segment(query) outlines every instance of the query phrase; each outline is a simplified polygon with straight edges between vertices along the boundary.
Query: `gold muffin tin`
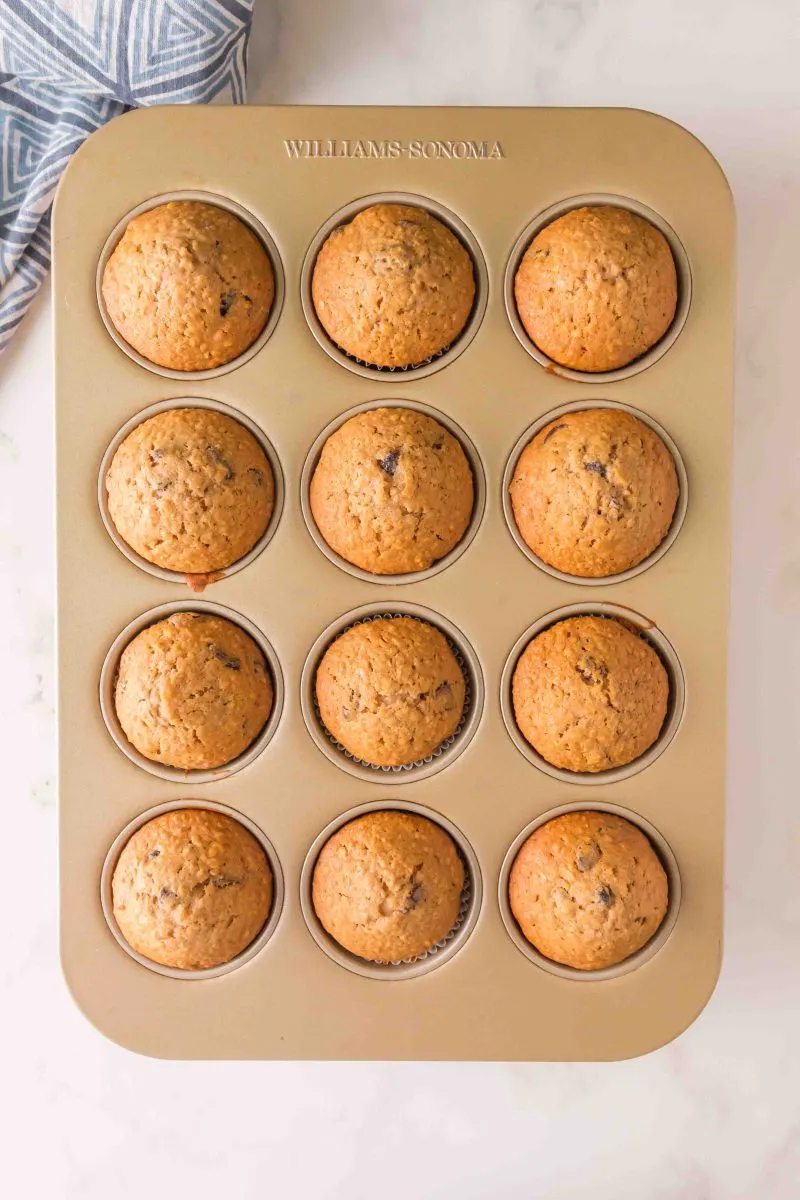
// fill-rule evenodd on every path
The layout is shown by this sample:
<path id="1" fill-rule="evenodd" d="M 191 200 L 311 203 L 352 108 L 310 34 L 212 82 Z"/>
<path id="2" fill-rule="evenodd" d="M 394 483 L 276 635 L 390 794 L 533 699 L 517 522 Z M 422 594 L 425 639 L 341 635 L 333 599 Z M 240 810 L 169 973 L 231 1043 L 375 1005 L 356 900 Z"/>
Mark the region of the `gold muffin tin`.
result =
<path id="1" fill-rule="evenodd" d="M 53 218 L 57 420 L 61 874 L 61 946 L 65 975 L 80 1007 L 107 1036 L 139 1052 L 174 1058 L 611 1059 L 641 1054 L 670 1040 L 695 1018 L 714 989 L 721 949 L 728 583 L 728 500 L 731 433 L 734 214 L 725 178 L 704 147 L 679 127 L 651 114 L 627 110 L 240 108 L 175 107 L 124 115 L 88 140 L 67 171 Z M 131 215 L 166 198 L 203 197 L 242 215 L 262 238 L 276 269 L 276 298 L 267 328 L 250 351 L 215 371 L 183 373 L 156 368 L 132 352 L 108 326 L 98 286 L 104 264 Z M 539 425 L 564 410 L 600 403 L 629 408 L 663 434 L 677 461 L 681 499 L 668 539 L 641 567 L 606 580 L 578 580 L 542 567 L 517 540 L 505 493 L 519 451 Z M 166 407 L 196 404 L 232 411 L 258 436 L 276 471 L 276 512 L 260 544 L 198 599 L 179 575 L 144 563 L 121 542 L 108 519 L 103 481 L 110 455 L 133 424 Z M 340 561 L 320 540 L 308 507 L 308 483 L 325 436 L 350 413 L 385 404 L 406 404 L 436 416 L 461 439 L 476 477 L 476 511 L 463 543 L 430 571 L 376 578 Z M 679 313 L 662 343 L 622 372 L 581 376 L 544 361 L 519 327 L 513 307 L 513 272 L 536 228 L 566 209 L 597 201 L 618 203 L 650 217 L 670 239 L 679 272 Z M 469 325 L 451 348 L 410 370 L 376 370 L 333 347 L 315 319 L 308 289 L 314 254 L 330 229 L 376 199 L 419 203 L 447 222 L 474 256 L 477 293 Z M 260 938 L 229 965 L 209 972 L 169 971 L 136 957 L 118 933 L 110 903 L 110 877 L 124 839 L 150 815 L 185 804 L 219 807 L 240 817 L 263 844 L 276 876 L 276 901 Z M 505 881 L 522 838 L 550 815 L 575 807 L 620 812 L 648 833 L 670 877 L 670 912 L 654 940 L 611 971 L 580 973 L 548 962 L 523 940 L 508 909 Z M 112 689 L 119 653 L 139 628 L 180 609 L 217 612 L 241 624 L 263 646 L 276 684 L 275 709 L 261 737 L 236 761 L 218 772 L 182 772 L 144 760 L 127 744 L 113 712 Z M 512 666 L 533 631 L 578 610 L 621 616 L 654 644 L 670 672 L 671 708 L 657 745 L 628 768 L 587 777 L 549 768 L 518 735 L 507 695 Z M 320 845 L 347 818 L 384 806 L 428 814 L 454 836 L 468 873 L 461 918 L 451 937 L 413 963 L 367 964 L 333 944 L 312 913 L 309 881 Z M 457 650 L 471 686 L 468 712 L 451 745 L 408 770 L 384 771 L 350 760 L 321 730 L 313 698 L 313 667 L 336 632 L 382 613 L 434 620 Z"/>

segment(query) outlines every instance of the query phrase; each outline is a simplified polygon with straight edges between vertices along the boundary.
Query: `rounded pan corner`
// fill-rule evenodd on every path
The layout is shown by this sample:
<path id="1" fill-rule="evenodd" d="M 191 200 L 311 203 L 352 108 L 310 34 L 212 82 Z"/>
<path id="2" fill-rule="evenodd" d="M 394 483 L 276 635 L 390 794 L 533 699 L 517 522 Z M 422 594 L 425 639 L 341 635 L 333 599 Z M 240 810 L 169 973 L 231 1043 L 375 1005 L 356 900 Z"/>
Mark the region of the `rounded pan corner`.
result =
<path id="1" fill-rule="evenodd" d="M 699 1000 L 693 1002 L 688 1014 L 682 1014 L 678 1026 L 664 1035 L 659 1033 L 654 1041 L 649 1041 L 641 1047 L 633 1048 L 630 1052 L 605 1060 L 611 1062 L 628 1062 L 643 1058 L 667 1048 L 683 1036 L 697 1021 L 702 1016 L 715 994 L 720 978 L 723 960 L 723 940 L 721 935 L 716 944 L 716 956 L 713 962 L 710 978 L 704 986 Z"/>
<path id="2" fill-rule="evenodd" d="M 52 207 L 53 239 L 55 243 L 59 211 L 59 207 L 65 196 L 82 173 L 85 165 L 90 171 L 94 170 L 93 154 L 107 138 L 114 138 L 118 136 L 121 123 L 129 124 L 132 120 L 140 121 L 156 109 L 144 108 L 134 108 L 122 113 L 93 130 L 71 156 L 56 188 Z"/>
<path id="3" fill-rule="evenodd" d="M 114 1014 L 110 1010 L 102 1013 L 93 1008 L 94 993 L 88 988 L 82 993 L 78 980 L 80 973 L 76 972 L 74 981 L 66 960 L 63 941 L 59 947 L 59 957 L 61 976 L 68 994 L 74 1006 L 86 1022 L 107 1041 L 125 1051 L 147 1058 L 168 1061 L 173 1057 L 167 1053 L 162 1053 L 137 1042 L 135 1038 L 124 1036 L 113 1024 Z M 88 978 L 84 974 L 80 980 Z"/>
<path id="4" fill-rule="evenodd" d="M 622 106 L 616 111 L 622 111 L 645 118 L 649 121 L 669 128 L 679 139 L 687 141 L 695 146 L 721 181 L 732 213 L 736 217 L 736 206 L 731 184 L 719 160 L 704 141 L 695 133 L 675 119 L 653 110 L 631 106 Z"/>

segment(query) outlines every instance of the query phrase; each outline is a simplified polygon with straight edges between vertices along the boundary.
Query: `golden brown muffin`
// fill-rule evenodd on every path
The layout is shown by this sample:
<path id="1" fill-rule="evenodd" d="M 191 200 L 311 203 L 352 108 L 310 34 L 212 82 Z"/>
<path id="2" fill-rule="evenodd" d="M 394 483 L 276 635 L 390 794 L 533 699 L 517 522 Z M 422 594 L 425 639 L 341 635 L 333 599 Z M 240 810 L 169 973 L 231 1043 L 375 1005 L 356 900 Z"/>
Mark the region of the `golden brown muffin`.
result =
<path id="1" fill-rule="evenodd" d="M 536 346 L 555 363 L 581 371 L 600 372 L 622 368 L 644 354 L 664 335 L 674 319 L 677 301 L 677 274 L 670 246 L 663 234 L 647 220 L 623 208 L 602 205 L 575 209 L 554 220 L 537 234 L 523 256 L 515 278 L 515 299 L 521 323 Z"/>
<path id="2" fill-rule="evenodd" d="M 116 450 L 106 476 L 109 514 L 121 537 L 143 558 L 161 567 L 185 573 L 209 573 L 225 569 L 246 554 L 262 536 L 273 513 L 275 489 L 271 466 L 260 444 L 242 424 L 228 416 L 206 408 L 177 408 L 152 416 L 133 429 Z"/>
<path id="3" fill-rule="evenodd" d="M 113 913 L 122 935 L 135 951 L 158 964 L 186 970 L 207 969 L 230 961 L 253 941 L 267 921 L 272 902 L 274 879 L 262 846 L 238 820 L 214 811 L 190 808 L 170 811 L 152 819 L 134 833 L 124 847 L 115 868 L 112 881 Z"/>
<path id="4" fill-rule="evenodd" d="M 666 715 L 670 688 L 667 673 L 657 653 L 643 637 L 612 617 L 578 616 L 560 621 L 532 638 L 517 662 L 512 681 L 513 708 L 517 724 L 524 737 L 545 760 L 558 768 L 578 772 L 597 772 L 624 765 L 639 757 L 656 741 Z"/>
<path id="5" fill-rule="evenodd" d="M 661 438 L 649 427 L 625 411 L 610 409 L 592 409 L 564 414 L 539 431 L 519 456 L 510 491 L 515 520 L 522 539 L 544 562 L 571 575 L 583 577 L 606 577 L 636 566 L 655 550 L 669 531 L 678 498 L 678 482 L 674 459 Z"/>
<path id="6" fill-rule="evenodd" d="M 430 755 L 458 729 L 465 706 L 465 681 L 463 672 L 444 635 L 429 623 L 410 617 L 379 618 L 352 626 L 338 637 L 326 651 L 316 671 L 315 690 L 321 721 L 332 736 L 355 757 L 378 766 L 397 766 L 416 762 Z"/>
<path id="7" fill-rule="evenodd" d="M 389 810 L 369 813 L 346 824 L 325 843 L 315 865 L 312 888 L 313 908 L 326 931 L 345 949 L 362 958 L 382 962 L 400 962 L 424 954 L 449 934 L 458 919 L 465 880 L 464 866 L 451 837 L 433 821 L 408 813 Z"/>
<path id="8" fill-rule="evenodd" d="M 259 239 L 236 215 L 215 205 L 197 201 L 170 201 L 133 217 L 107 263 L 103 274 L 102 293 L 108 315 L 115 328 L 134 350 L 156 365 L 182 371 L 199 371 L 226 364 L 244 352 L 256 339 L 266 324 L 275 294 L 273 267 Z"/>
<path id="9" fill-rule="evenodd" d="M 360 211 L 350 222 L 333 230 L 319 251 L 312 275 L 312 295 L 315 311 L 328 336 L 347 353 L 373 366 L 400 367 L 419 364 L 449 346 L 467 325 L 475 294 L 473 266 L 469 253 L 447 226 L 423 209 L 400 204 L 377 204 Z"/>
<path id="10" fill-rule="evenodd" d="M 668 904 L 668 880 L 662 864 L 647 837 L 633 824 L 613 814 L 588 811 L 566 813 L 537 828 L 525 842 L 515 859 L 509 878 L 509 901 L 512 912 L 524 936 L 544 957 L 580 970 L 595 970 L 616 965 L 631 956 L 651 939 L 665 918 Z"/>
<path id="11" fill-rule="evenodd" d="M 355 415 L 326 440 L 310 486 L 311 511 L 321 534 L 334 551 L 349 562 L 374 574 L 385 575 L 424 570 L 452 550 L 462 537 L 471 519 L 474 495 L 472 471 L 459 441 L 437 421 L 412 409 L 379 408 Z"/>
<path id="12" fill-rule="evenodd" d="M 179 612 L 144 629 L 123 649 L 115 689 L 115 708 L 123 731 L 133 747 L 150 760 L 186 770 L 219 768 L 242 754 L 262 730 L 273 707 L 273 687 L 264 656 L 252 638 L 233 622 L 213 615 Z"/>

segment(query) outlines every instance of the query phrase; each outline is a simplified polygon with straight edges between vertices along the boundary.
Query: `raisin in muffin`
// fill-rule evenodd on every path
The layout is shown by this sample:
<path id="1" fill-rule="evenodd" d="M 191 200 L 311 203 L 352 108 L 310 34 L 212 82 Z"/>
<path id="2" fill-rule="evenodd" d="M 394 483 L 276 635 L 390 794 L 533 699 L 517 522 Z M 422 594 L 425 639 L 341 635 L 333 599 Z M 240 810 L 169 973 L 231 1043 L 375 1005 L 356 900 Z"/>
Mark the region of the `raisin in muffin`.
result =
<path id="1" fill-rule="evenodd" d="M 449 346 L 465 328 L 476 296 L 473 266 L 469 253 L 447 226 L 422 208 L 399 204 L 377 204 L 360 211 L 350 222 L 335 229 L 321 247 L 313 270 L 312 297 L 316 314 L 327 335 L 345 352 L 369 364 L 384 367 L 403 367 L 419 364 Z"/>
<path id="2" fill-rule="evenodd" d="M 223 813 L 195 808 L 168 811 L 150 820 L 132 835 L 119 856 L 112 878 L 113 915 L 124 938 L 135 951 L 160 965 L 187 970 L 207 969 L 229 962 L 253 941 L 268 919 L 273 897 L 273 875 L 264 852 L 257 840 L 240 822 Z"/>
<path id="3" fill-rule="evenodd" d="M 561 769 L 577 772 L 598 772 L 625 765 L 641 756 L 657 739 L 666 716 L 669 697 L 669 679 L 660 657 L 644 638 L 616 619 L 596 616 L 578 616 L 559 621 L 532 638 L 516 664 L 511 685 L 515 720 L 524 737 L 546 761 Z"/>
<path id="4" fill-rule="evenodd" d="M 358 759 L 377 766 L 397 766 L 411 764 L 430 755 L 458 729 L 464 710 L 466 689 L 463 672 L 443 633 L 427 622 L 407 617 L 379 618 L 353 625 L 328 647 L 316 671 L 315 694 L 322 723 L 336 741 Z"/>
<path id="5" fill-rule="evenodd" d="M 314 909 L 325 930 L 346 950 L 364 959 L 382 962 L 399 962 L 423 954 L 447 936 L 458 920 L 466 872 L 452 838 L 437 824 L 418 815 L 390 810 L 369 813 L 353 820 L 334 833 L 321 850 L 313 873 L 312 898 Z"/>
<path id="6" fill-rule="evenodd" d="M 238 421 L 214 410 L 194 407 L 172 409 L 150 417 L 132 430 L 116 450 L 106 476 L 109 516 L 120 535 L 140 556 L 159 567 L 190 574 L 222 571 L 244 556 L 264 533 L 272 515 L 276 493 L 271 465 L 257 439 Z"/>
<path id="7" fill-rule="evenodd" d="M 664 920 L 669 900 L 667 875 L 648 838 L 635 825 L 611 813 L 588 811 L 562 814 L 536 829 L 520 848 L 510 873 L 508 894 L 511 910 L 525 938 L 544 956 L 556 962 L 582 970 L 595 970 L 620 964 L 650 941 Z"/>
<path id="8" fill-rule="evenodd" d="M 328 545 L 343 558 L 366 571 L 381 575 L 425 570 L 457 545 L 470 522 L 474 499 L 473 475 L 468 460 L 458 440 L 436 420 L 414 410 L 393 407 L 373 409 L 353 416 L 326 440 L 310 485 L 310 505 L 315 522 Z"/>
<path id="9" fill-rule="evenodd" d="M 151 761 L 187 770 L 220 768 L 242 754 L 263 729 L 273 707 L 273 687 L 264 656 L 252 638 L 233 622 L 213 615 L 179 612 L 144 629 L 126 646 L 121 656 L 115 688 L 115 708 L 122 730 L 134 748 Z"/>
<path id="10" fill-rule="evenodd" d="M 198 371 L 217 367 L 238 357 L 255 341 L 266 324 L 276 290 L 271 262 L 260 240 L 235 214 L 205 202 L 184 200 L 167 202 L 133 217 L 108 260 L 103 274 L 102 293 L 108 316 L 123 339 L 142 356 L 157 365 L 180 371 Z"/>
<path id="11" fill-rule="evenodd" d="M 541 229 L 525 252 L 515 278 L 516 307 L 523 326 L 535 345 L 557 364 L 584 372 L 601 372 L 622 368 L 641 356 L 663 337 L 673 321 L 677 303 L 677 273 L 670 246 L 663 234 L 644 218 L 623 208 L 604 205 L 573 209 Z"/>
<path id="12" fill-rule="evenodd" d="M 578 577 L 602 577 L 622 572 L 639 564 L 658 547 L 670 529 L 678 498 L 678 479 L 673 457 L 660 437 L 649 426 L 623 410 L 601 408 L 567 413 L 551 422 L 536 434 L 519 456 L 510 489 L 514 518 L 522 539 L 539 558 L 554 568 Z"/>

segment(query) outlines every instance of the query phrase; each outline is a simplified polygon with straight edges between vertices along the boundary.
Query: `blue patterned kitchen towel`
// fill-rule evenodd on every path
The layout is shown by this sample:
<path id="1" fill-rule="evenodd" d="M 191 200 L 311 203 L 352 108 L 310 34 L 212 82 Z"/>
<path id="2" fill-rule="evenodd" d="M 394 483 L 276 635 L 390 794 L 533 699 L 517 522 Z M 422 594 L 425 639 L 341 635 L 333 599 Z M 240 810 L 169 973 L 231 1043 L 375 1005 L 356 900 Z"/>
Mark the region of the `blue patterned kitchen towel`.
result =
<path id="1" fill-rule="evenodd" d="M 0 0 L 0 148 L 2 152 L 2 178 L 0 182 L 0 354 L 5 348 L 46 275 L 50 264 L 50 211 L 54 192 L 71 155 L 96 128 L 132 107 L 171 103 L 203 103 L 219 97 L 241 104 L 245 98 L 246 53 L 254 0 Z"/>

